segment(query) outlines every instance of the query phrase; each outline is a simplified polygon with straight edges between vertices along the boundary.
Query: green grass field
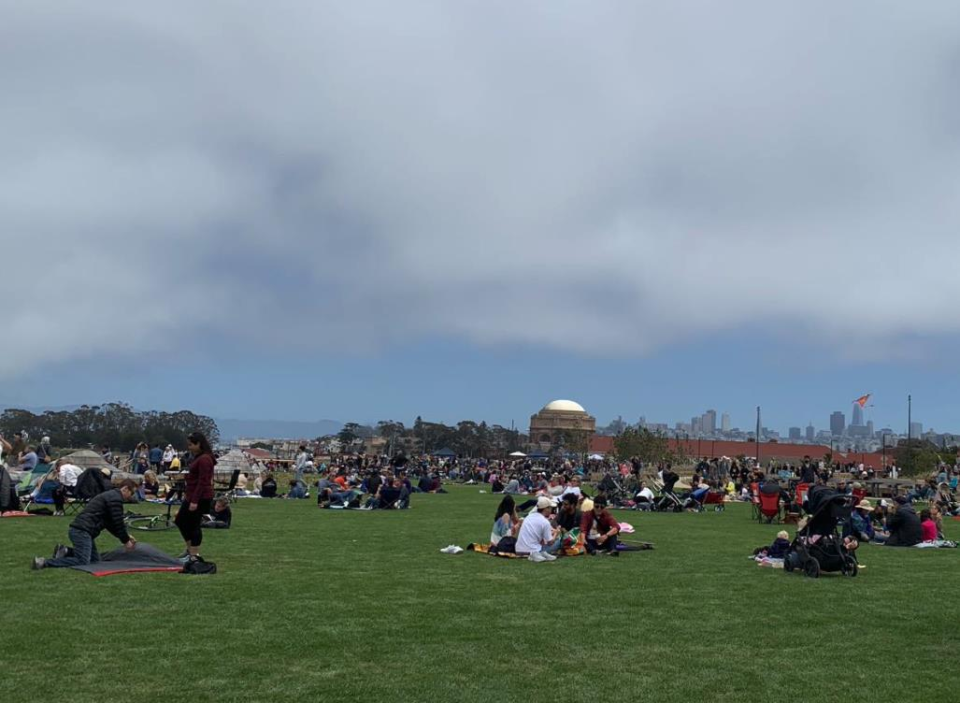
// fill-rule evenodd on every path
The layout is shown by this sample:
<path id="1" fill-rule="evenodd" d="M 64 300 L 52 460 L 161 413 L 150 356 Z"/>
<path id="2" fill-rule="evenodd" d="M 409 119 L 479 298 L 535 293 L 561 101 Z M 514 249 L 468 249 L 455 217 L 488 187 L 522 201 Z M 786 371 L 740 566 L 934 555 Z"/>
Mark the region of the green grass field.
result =
<path id="1" fill-rule="evenodd" d="M 487 540 L 498 497 L 479 494 L 476 487 L 454 487 L 448 495 L 414 496 L 413 510 L 392 512 L 321 511 L 310 501 L 240 501 L 234 508 L 234 530 L 207 532 L 203 552 L 221 571 L 211 578 L 166 574 L 121 575 L 99 579 L 73 570 L 29 571 L 29 560 L 65 538 L 69 520 L 58 518 L 0 520 L 0 701 L 318 701 L 558 701 L 652 700 L 809 701 L 956 700 L 958 685 L 954 654 L 960 641 L 953 602 L 960 563 L 959 550 L 896 550 L 865 546 L 859 556 L 867 568 L 857 578 L 826 577 L 816 580 L 759 567 L 745 558 L 755 546 L 770 542 L 779 528 L 752 523 L 748 506 L 734 505 L 724 513 L 668 515 L 618 512 L 638 529 L 636 537 L 657 543 L 654 551 L 623 554 L 619 559 L 580 557 L 539 564 L 475 554 L 443 555 L 441 546 Z M 138 535 L 173 554 L 182 546 L 175 531 Z M 949 522 L 947 538 L 960 539 L 960 523 Z M 107 534 L 98 540 L 102 551 L 116 542 Z"/>

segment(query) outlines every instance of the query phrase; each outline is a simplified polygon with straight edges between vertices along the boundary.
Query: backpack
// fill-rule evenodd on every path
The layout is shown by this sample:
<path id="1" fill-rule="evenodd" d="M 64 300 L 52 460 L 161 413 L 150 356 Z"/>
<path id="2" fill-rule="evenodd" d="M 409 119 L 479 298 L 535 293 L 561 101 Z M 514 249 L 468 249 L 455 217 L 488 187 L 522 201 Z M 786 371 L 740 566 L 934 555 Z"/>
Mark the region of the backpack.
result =
<path id="1" fill-rule="evenodd" d="M 184 566 L 182 573 L 192 575 L 202 575 L 215 574 L 217 570 L 216 564 L 212 562 L 208 562 L 198 558 L 196 561 L 187 562 Z"/>

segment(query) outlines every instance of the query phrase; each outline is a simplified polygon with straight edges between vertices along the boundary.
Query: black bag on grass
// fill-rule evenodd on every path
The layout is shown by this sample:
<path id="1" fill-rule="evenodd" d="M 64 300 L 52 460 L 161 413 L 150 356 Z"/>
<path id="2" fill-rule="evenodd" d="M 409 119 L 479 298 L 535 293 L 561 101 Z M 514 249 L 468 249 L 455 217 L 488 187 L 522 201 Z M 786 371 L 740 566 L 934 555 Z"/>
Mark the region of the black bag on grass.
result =
<path id="1" fill-rule="evenodd" d="M 208 562 L 201 559 L 198 559 L 194 561 L 187 562 L 184 567 L 182 573 L 192 575 L 202 575 L 215 574 L 217 570 L 216 564 L 212 562 Z"/>

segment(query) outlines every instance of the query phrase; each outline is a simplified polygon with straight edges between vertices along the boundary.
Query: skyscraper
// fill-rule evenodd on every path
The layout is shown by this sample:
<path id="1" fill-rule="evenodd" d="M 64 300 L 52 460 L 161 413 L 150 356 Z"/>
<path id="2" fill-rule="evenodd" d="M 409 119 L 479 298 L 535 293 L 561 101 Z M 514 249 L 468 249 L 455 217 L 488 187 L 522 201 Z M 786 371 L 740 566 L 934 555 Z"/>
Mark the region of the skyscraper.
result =
<path id="1" fill-rule="evenodd" d="M 830 426 L 831 434 L 835 436 L 842 436 L 845 429 L 845 415 L 840 411 L 834 411 L 830 417 Z"/>
<path id="2" fill-rule="evenodd" d="M 731 424 L 730 417 L 728 413 L 723 413 L 721 417 L 721 431 L 725 433 L 731 431 Z"/>
<path id="3" fill-rule="evenodd" d="M 702 416 L 702 427 L 704 434 L 711 435 L 716 432 L 716 421 L 717 415 L 716 411 L 712 409 L 708 409 Z"/>
<path id="4" fill-rule="evenodd" d="M 912 439 L 916 439 L 920 438 L 923 433 L 923 424 L 920 422 L 911 422 L 909 434 Z"/>
<path id="5" fill-rule="evenodd" d="M 698 436 L 702 434 L 702 419 L 700 416 L 696 416 L 691 419 L 691 436 Z"/>
<path id="6" fill-rule="evenodd" d="M 864 422 L 863 415 L 863 409 L 860 404 L 855 402 L 853 405 L 853 410 L 851 426 L 855 426 L 858 427 L 863 426 Z"/>
<path id="7" fill-rule="evenodd" d="M 800 427 L 790 427 L 788 434 L 790 440 L 800 440 L 802 437 L 802 431 Z"/>
<path id="8" fill-rule="evenodd" d="M 809 442 L 813 442 L 815 439 L 815 428 L 811 422 L 806 428 L 806 440 Z"/>

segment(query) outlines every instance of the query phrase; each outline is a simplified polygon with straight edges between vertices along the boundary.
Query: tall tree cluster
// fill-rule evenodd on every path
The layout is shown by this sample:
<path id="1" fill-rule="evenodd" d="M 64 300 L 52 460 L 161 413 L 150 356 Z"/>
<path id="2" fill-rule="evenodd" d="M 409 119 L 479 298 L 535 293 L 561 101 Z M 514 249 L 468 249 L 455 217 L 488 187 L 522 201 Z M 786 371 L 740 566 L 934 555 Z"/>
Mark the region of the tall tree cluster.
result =
<path id="1" fill-rule="evenodd" d="M 108 445 L 115 450 L 125 451 L 132 450 L 141 441 L 162 446 L 170 444 L 179 449 L 186 449 L 186 436 L 195 431 L 201 431 L 213 444 L 219 440 L 219 429 L 212 418 L 184 410 L 175 412 L 137 411 L 124 403 L 111 403 L 100 406 L 82 406 L 72 411 L 49 411 L 39 414 L 19 409 L 7 409 L 0 416 L 0 434 L 9 437 L 21 431 L 29 432 L 31 444 L 37 441 L 44 435 L 48 436 L 55 447 L 80 448 Z"/>

